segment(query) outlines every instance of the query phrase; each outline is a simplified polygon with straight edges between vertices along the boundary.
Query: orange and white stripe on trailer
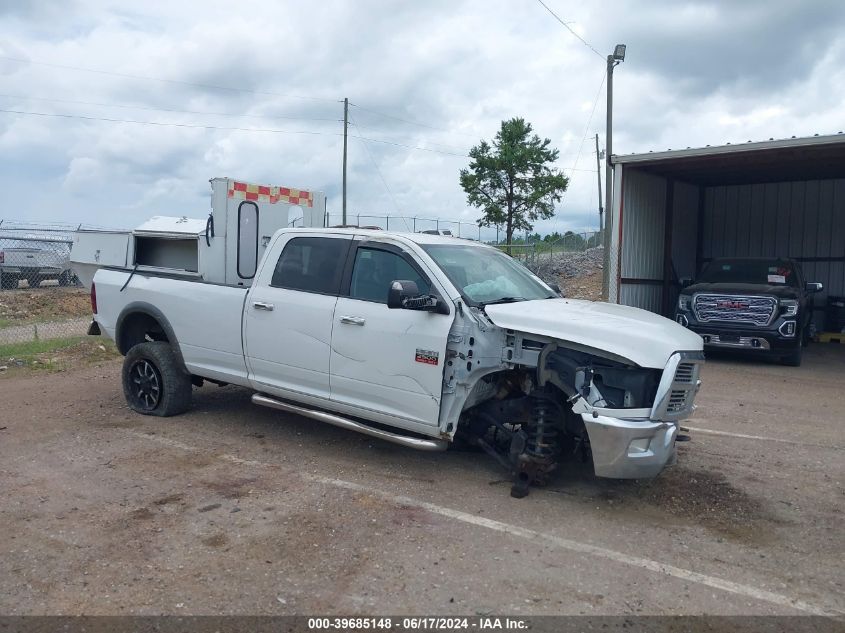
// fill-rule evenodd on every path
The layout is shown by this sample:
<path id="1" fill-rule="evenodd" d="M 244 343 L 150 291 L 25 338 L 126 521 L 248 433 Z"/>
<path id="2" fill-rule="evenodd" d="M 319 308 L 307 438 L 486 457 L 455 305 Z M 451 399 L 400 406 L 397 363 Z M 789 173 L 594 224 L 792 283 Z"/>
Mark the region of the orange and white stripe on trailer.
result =
<path id="1" fill-rule="evenodd" d="M 313 207 L 313 196 L 312 192 L 285 187 L 261 185 L 231 181 L 228 190 L 228 198 L 238 199 L 275 204 L 280 202 L 284 204 Z"/>

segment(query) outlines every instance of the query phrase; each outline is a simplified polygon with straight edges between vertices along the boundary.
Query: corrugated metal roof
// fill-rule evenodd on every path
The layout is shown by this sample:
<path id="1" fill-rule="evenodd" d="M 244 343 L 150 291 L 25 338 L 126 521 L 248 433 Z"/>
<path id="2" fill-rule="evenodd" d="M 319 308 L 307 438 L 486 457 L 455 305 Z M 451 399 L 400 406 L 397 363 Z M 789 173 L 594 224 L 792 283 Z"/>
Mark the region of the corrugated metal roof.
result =
<path id="1" fill-rule="evenodd" d="M 741 144 L 647 153 L 613 157 L 614 164 L 630 169 L 637 169 L 680 181 L 704 185 L 716 185 L 845 178 L 845 134 L 751 142 Z"/>
<path id="2" fill-rule="evenodd" d="M 614 154 L 611 158 L 612 164 L 639 163 L 645 163 L 676 159 L 712 156 L 769 150 L 820 146 L 822 145 L 841 144 L 845 145 L 845 133 L 839 131 L 837 134 L 825 135 L 815 135 L 811 137 L 793 137 L 785 139 L 770 139 L 766 141 L 749 142 L 737 144 L 730 144 L 673 150 L 669 149 L 662 151 L 651 151 L 644 153 L 634 153 L 626 155 Z"/>

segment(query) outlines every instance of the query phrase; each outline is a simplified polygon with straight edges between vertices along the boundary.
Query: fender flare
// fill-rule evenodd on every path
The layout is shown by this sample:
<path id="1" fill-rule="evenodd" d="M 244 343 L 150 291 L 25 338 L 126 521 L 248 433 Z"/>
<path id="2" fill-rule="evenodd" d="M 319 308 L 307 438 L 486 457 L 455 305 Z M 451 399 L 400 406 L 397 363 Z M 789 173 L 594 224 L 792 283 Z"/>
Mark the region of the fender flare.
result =
<path id="1" fill-rule="evenodd" d="M 125 356 L 129 349 L 123 349 L 121 342 L 121 331 L 125 320 L 129 317 L 135 314 L 143 314 L 152 318 L 160 325 L 166 336 L 176 356 L 179 366 L 186 374 L 190 374 L 185 364 L 177 338 L 173 329 L 170 323 L 163 313 L 155 306 L 146 302 L 140 301 L 128 303 L 121 311 L 116 321 L 115 330 L 115 341 L 121 354 Z"/>

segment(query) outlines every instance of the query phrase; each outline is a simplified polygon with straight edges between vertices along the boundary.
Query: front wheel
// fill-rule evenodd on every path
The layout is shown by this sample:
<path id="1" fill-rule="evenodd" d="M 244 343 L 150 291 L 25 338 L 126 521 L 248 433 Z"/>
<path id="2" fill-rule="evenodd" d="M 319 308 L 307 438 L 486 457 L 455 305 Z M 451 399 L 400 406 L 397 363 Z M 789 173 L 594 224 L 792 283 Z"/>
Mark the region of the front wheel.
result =
<path id="1" fill-rule="evenodd" d="M 142 343 L 131 348 L 126 355 L 123 365 L 122 376 L 124 395 L 131 409 L 141 414 L 165 417 L 181 414 L 190 407 L 192 391 L 191 377 L 180 368 L 176 355 L 169 343 L 156 341 Z"/>

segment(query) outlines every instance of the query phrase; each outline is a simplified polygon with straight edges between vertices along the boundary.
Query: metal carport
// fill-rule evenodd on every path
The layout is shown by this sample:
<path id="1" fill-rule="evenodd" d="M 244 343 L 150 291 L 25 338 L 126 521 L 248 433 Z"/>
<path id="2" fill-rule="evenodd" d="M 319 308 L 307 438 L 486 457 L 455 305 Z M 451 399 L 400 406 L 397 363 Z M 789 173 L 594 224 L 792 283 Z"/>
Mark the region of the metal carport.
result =
<path id="1" fill-rule="evenodd" d="M 608 300 L 671 315 L 681 279 L 695 276 L 709 259 L 722 256 L 789 256 L 801 262 L 808 280 L 823 282 L 825 289 L 816 299 L 816 320 L 821 330 L 821 314 L 828 295 L 845 296 L 845 134 L 841 134 L 638 154 L 613 156 L 613 202 L 608 219 L 610 246 L 608 251 L 606 285 Z"/>

